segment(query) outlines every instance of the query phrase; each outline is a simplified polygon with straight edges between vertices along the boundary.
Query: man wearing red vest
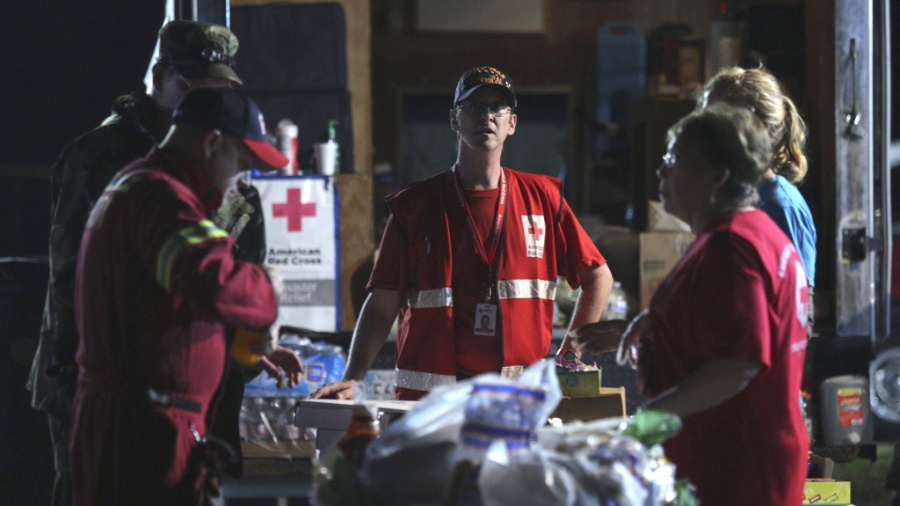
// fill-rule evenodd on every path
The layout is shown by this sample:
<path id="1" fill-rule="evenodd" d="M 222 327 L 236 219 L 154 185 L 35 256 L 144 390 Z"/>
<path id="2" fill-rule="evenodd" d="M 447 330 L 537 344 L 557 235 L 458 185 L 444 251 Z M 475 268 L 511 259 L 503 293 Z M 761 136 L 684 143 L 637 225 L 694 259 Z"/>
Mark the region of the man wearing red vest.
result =
<path id="1" fill-rule="evenodd" d="M 368 287 L 370 291 L 356 326 L 343 381 L 323 386 L 313 397 L 351 398 L 357 381 L 361 381 L 386 340 L 398 315 L 396 396 L 400 399 L 416 400 L 435 387 L 491 371 L 515 378 L 523 368 L 547 356 L 550 347 L 556 279 L 563 274 L 573 287 L 583 287 L 570 324 L 575 328 L 599 320 L 613 281 L 607 263 L 578 222 L 561 193 L 561 182 L 554 178 L 514 171 L 499 165 L 505 140 L 515 132 L 517 103 L 510 80 L 503 72 L 491 67 L 477 67 L 464 73 L 458 82 L 449 121 L 458 138 L 458 157 L 450 170 L 407 186 L 386 198 L 390 213 L 379 253 Z"/>

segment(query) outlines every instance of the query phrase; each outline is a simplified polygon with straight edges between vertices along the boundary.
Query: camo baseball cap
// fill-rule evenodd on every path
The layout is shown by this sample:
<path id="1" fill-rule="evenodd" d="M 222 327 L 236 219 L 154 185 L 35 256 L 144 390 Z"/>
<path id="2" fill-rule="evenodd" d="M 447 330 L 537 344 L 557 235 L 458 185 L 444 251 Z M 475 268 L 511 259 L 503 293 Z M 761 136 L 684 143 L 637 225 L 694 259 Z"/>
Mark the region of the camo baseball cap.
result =
<path id="1" fill-rule="evenodd" d="M 225 26 L 185 20 L 176 20 L 166 24 L 159 32 L 159 62 L 173 67 L 178 74 L 187 79 L 214 78 L 222 78 L 241 84 L 243 83 L 234 70 L 236 53 L 239 46 L 238 38 Z"/>
<path id="2" fill-rule="evenodd" d="M 471 69 L 465 72 L 460 78 L 457 85 L 454 98 L 453 107 L 458 106 L 460 102 L 465 100 L 476 90 L 484 86 L 490 86 L 495 87 L 501 91 L 507 98 L 512 109 L 515 110 L 517 106 L 517 101 L 513 89 L 511 81 L 506 74 L 495 68 L 487 66 L 482 66 Z"/>

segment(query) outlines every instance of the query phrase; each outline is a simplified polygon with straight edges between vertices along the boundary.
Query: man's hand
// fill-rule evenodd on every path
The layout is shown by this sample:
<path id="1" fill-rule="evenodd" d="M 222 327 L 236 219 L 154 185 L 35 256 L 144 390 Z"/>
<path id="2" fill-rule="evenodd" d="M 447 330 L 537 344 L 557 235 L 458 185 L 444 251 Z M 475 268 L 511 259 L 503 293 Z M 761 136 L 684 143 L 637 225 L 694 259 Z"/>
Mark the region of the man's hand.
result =
<path id="1" fill-rule="evenodd" d="M 349 400 L 354 398 L 354 392 L 357 382 L 356 380 L 347 380 L 345 381 L 335 382 L 327 384 L 321 387 L 310 396 L 313 399 L 328 399 Z"/>
<path id="2" fill-rule="evenodd" d="M 265 371 L 271 376 L 277 380 L 280 386 L 283 379 L 287 381 L 288 388 L 292 388 L 299 384 L 302 373 L 302 365 L 300 359 L 293 350 L 280 346 L 276 346 L 274 350 L 266 356 L 261 359 L 260 363 Z"/>
<path id="3" fill-rule="evenodd" d="M 606 320 L 584 325 L 580 327 L 569 331 L 569 336 L 572 340 L 572 346 L 579 354 L 588 353 L 599 353 L 615 351 L 622 337 L 626 330 L 627 320 Z"/>

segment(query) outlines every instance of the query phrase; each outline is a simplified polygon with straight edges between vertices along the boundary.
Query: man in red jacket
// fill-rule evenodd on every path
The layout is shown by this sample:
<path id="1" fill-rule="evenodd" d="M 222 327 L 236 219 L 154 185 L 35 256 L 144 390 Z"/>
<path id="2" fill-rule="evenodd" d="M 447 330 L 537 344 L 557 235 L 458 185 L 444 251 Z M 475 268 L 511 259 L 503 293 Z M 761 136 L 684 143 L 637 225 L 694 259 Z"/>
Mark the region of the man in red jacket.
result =
<path id="1" fill-rule="evenodd" d="M 399 313 L 396 392 L 399 399 L 417 399 L 435 387 L 490 371 L 514 378 L 530 364 L 547 356 L 551 342 L 556 277 L 565 276 L 572 287 L 583 287 L 571 321 L 572 328 L 598 321 L 613 281 L 607 263 L 583 229 L 562 196 L 559 179 L 511 170 L 500 165 L 504 143 L 515 131 L 517 101 L 508 76 L 493 67 L 478 67 L 465 72 L 458 82 L 449 120 L 458 140 L 457 162 L 448 170 L 400 190 L 387 198 L 390 215 L 369 285 L 370 294 L 363 308 L 355 330 L 343 381 L 323 386 L 313 397 L 351 398 L 356 382 L 363 380 Z"/>
<path id="2" fill-rule="evenodd" d="M 154 504 L 196 504 L 195 482 L 204 474 L 196 449 L 209 425 L 210 403 L 229 365 L 225 326 L 266 332 L 277 317 L 277 296 L 266 270 L 252 263 L 232 259 L 233 240 L 207 218 L 219 205 L 233 175 L 252 166 L 267 169 L 283 166 L 288 161 L 265 140 L 263 117 L 253 101 L 228 87 L 193 90 L 180 102 L 173 115 L 173 125 L 164 141 L 144 158 L 134 161 L 113 177 L 88 219 L 78 261 L 75 296 L 77 324 L 81 342 L 76 357 L 79 369 L 71 445 L 74 505 Z M 280 361 L 290 375 L 299 376 L 300 360 L 293 354 L 293 362 Z M 271 351 L 272 342 L 260 346 L 256 353 Z"/>
<path id="3" fill-rule="evenodd" d="M 113 101 L 111 114 L 101 124 L 68 144 L 51 170 L 51 221 L 49 242 L 50 274 L 38 349 L 35 356 L 27 388 L 32 392 L 32 407 L 47 414 L 54 453 L 56 476 L 51 504 L 55 506 L 71 506 L 71 490 L 68 449 L 72 412 L 78 369 L 75 358 L 79 340 L 74 313 L 74 295 L 75 273 L 81 238 L 91 209 L 114 174 L 130 162 L 143 156 L 164 138 L 169 128 L 173 109 L 189 90 L 204 87 L 229 87 L 242 82 L 234 69 L 238 38 L 224 26 L 185 20 L 174 20 L 165 24 L 158 34 L 159 57 L 152 65 L 152 87 L 147 93 L 137 92 L 122 95 Z"/>

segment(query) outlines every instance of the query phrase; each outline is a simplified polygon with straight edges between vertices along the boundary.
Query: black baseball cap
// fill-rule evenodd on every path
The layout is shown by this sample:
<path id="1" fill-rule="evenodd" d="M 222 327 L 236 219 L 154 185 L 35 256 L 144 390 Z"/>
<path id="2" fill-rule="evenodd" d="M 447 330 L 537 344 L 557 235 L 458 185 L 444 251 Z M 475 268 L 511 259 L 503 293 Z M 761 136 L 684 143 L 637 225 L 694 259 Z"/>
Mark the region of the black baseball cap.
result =
<path id="1" fill-rule="evenodd" d="M 239 46 L 237 37 L 227 28 L 220 25 L 184 20 L 175 20 L 166 24 L 159 32 L 159 61 L 164 64 L 171 65 L 179 75 L 187 79 L 218 78 L 227 79 L 242 85 L 242 82 L 234 70 L 236 53 Z"/>
<path id="2" fill-rule="evenodd" d="M 465 100 L 476 90 L 484 86 L 496 87 L 506 96 L 513 110 L 517 109 L 517 101 L 513 89 L 511 81 L 506 74 L 495 68 L 487 66 L 482 66 L 471 69 L 465 72 L 460 78 L 457 85 L 454 98 L 453 107 L 456 107 L 460 102 Z"/>
<path id="3" fill-rule="evenodd" d="M 265 167 L 256 167 L 262 170 L 274 170 L 288 165 L 289 161 L 284 155 L 267 141 L 265 124 L 263 115 L 254 101 L 240 92 L 227 87 L 218 87 L 214 88 L 200 88 L 189 92 L 177 105 L 173 114 L 173 124 L 193 126 L 212 130 L 217 129 L 225 133 L 241 138 Z"/>

